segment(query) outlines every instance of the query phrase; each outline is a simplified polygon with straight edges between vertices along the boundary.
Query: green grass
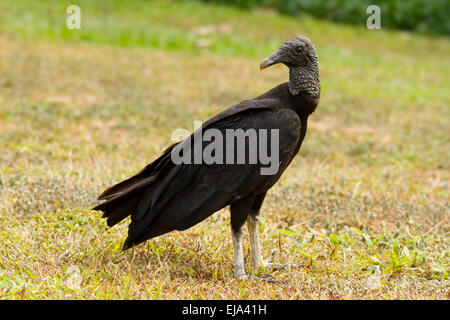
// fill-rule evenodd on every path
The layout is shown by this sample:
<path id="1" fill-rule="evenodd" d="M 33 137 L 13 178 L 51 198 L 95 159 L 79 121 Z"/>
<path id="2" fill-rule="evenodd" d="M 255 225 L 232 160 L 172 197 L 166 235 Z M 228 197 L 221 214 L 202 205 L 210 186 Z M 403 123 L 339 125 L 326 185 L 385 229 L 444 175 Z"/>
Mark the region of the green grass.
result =
<path id="1" fill-rule="evenodd" d="M 288 18 L 269 11 L 245 11 L 184 1 L 78 1 L 82 14 L 82 30 L 65 29 L 65 9 L 72 1 L 18 1 L 0 3 L 0 214 L 0 298 L 7 299 L 123 299 L 217 298 L 227 299 L 448 299 L 449 193 L 450 80 L 449 39 L 342 26 L 309 18 Z M 109 230 L 98 212 L 89 211 L 102 189 L 136 172 L 165 149 L 175 128 L 193 129 L 193 120 L 204 120 L 239 101 L 253 97 L 287 80 L 287 69 L 278 65 L 260 73 L 257 62 L 272 53 L 282 41 L 300 32 L 313 40 L 319 52 L 323 94 L 317 111 L 313 114 L 302 150 L 269 195 L 262 209 L 261 235 L 264 256 L 281 263 L 303 263 L 310 267 L 304 270 L 278 271 L 273 274 L 287 285 L 274 285 L 233 279 L 232 252 L 228 210 L 223 210 L 188 231 L 169 233 L 123 253 L 119 248 L 126 235 L 128 220 Z M 245 237 L 245 254 L 249 255 L 249 240 Z M 247 266 L 248 273 L 263 273 Z"/>

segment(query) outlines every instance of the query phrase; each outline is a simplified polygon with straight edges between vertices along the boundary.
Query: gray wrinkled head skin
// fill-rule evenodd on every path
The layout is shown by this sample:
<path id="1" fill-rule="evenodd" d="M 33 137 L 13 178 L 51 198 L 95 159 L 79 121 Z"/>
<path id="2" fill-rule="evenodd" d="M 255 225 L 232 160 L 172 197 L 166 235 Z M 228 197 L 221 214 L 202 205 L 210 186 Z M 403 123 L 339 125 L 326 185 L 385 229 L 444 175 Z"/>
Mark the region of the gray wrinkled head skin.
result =
<path id="1" fill-rule="evenodd" d="M 292 38 L 283 43 L 277 51 L 269 57 L 263 60 L 260 65 L 261 70 L 277 63 L 284 63 L 290 70 L 290 78 L 289 89 L 291 94 L 296 95 L 302 92 L 304 92 L 314 97 L 318 97 L 320 94 L 320 85 L 318 63 L 318 54 L 311 40 L 304 36 L 300 35 Z"/>

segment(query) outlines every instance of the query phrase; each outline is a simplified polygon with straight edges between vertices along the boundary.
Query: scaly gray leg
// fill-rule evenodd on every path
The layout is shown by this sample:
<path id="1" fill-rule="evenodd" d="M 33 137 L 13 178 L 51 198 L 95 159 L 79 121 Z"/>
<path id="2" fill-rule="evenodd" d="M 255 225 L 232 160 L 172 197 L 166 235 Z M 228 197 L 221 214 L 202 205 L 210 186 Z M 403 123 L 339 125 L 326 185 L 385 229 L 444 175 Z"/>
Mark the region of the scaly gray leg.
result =
<path id="1" fill-rule="evenodd" d="M 251 247 L 251 260 L 253 265 L 256 266 L 260 266 L 264 268 L 265 268 L 265 263 L 262 258 L 261 252 L 261 248 L 259 239 L 258 228 L 258 221 L 259 219 L 257 215 L 249 214 L 249 215 L 247 219 L 247 225 L 249 232 Z"/>
<path id="2" fill-rule="evenodd" d="M 242 227 L 235 231 L 232 227 L 232 233 L 234 252 L 234 277 L 239 279 L 246 278 L 246 276 L 244 266 L 243 250 L 242 241 L 242 234 L 243 236 Z"/>

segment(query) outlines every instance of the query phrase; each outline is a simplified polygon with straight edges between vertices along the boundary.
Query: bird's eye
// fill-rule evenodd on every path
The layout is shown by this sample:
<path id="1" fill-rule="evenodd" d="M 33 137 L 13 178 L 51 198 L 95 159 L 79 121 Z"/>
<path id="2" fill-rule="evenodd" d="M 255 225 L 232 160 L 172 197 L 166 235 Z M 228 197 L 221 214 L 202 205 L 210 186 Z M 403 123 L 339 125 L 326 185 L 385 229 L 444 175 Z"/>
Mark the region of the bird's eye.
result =
<path id="1" fill-rule="evenodd" d="M 299 45 L 295 47 L 295 51 L 298 53 L 299 53 L 303 50 L 303 46 Z"/>

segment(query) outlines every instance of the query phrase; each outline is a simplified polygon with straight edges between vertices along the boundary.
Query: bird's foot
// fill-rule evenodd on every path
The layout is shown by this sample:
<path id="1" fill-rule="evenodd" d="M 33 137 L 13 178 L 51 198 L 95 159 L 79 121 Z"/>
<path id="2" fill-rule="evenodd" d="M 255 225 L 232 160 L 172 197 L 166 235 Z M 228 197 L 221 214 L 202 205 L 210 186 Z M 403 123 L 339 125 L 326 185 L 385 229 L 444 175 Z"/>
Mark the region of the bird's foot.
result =
<path id="1" fill-rule="evenodd" d="M 288 264 L 270 263 L 265 263 L 264 265 L 264 269 L 270 271 L 286 270 L 295 269 L 302 269 L 306 267 L 305 265 L 301 264 Z"/>
<path id="2" fill-rule="evenodd" d="M 267 274 L 257 277 L 255 276 L 256 279 L 255 280 L 261 281 L 272 284 L 281 284 L 285 285 L 288 284 L 284 281 L 278 280 L 271 274 Z"/>
<path id="3" fill-rule="evenodd" d="M 245 274 L 241 275 L 234 276 L 236 277 L 234 278 L 238 280 L 257 281 L 261 281 L 266 283 L 275 284 L 286 284 L 286 282 L 278 280 L 271 274 L 267 274 L 260 276 L 255 276 L 253 275 L 249 276 Z"/>
<path id="4" fill-rule="evenodd" d="M 249 277 L 245 274 L 238 274 L 236 275 L 235 273 L 234 278 L 237 280 L 249 280 Z"/>

